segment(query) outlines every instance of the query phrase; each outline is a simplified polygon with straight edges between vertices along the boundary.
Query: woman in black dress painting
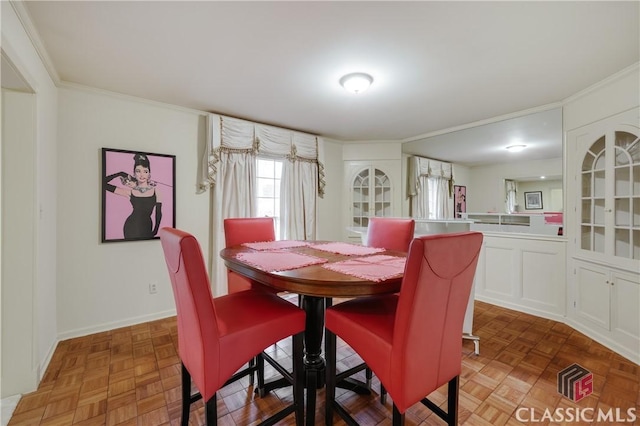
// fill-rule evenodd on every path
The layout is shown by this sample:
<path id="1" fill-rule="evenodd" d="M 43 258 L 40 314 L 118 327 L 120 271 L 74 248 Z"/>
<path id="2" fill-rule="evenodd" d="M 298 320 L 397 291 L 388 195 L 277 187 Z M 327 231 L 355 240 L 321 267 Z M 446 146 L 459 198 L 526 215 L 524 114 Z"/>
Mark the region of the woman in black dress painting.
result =
<path id="1" fill-rule="evenodd" d="M 138 152 L 134 156 L 134 162 L 133 177 L 124 171 L 110 175 L 105 178 L 106 190 L 125 197 L 130 200 L 133 210 L 125 222 L 123 230 L 125 239 L 150 239 L 156 236 L 159 229 L 162 213 L 162 199 L 155 182 L 150 179 L 150 163 L 147 156 Z M 117 187 L 109 183 L 118 176 L 125 187 Z M 155 225 L 150 218 L 155 208 Z"/>

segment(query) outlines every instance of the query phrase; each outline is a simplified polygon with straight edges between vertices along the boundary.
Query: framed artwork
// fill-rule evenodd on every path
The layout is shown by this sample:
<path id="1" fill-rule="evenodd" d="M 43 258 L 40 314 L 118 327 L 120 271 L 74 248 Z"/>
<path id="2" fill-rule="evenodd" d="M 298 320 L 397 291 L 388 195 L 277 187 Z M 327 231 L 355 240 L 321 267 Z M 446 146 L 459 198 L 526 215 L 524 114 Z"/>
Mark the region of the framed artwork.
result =
<path id="1" fill-rule="evenodd" d="M 160 228 L 166 226 L 175 227 L 175 156 L 135 151 L 102 148 L 102 173 L 101 177 L 102 193 L 102 242 L 131 241 L 158 239 L 157 233 Z"/>
<path id="2" fill-rule="evenodd" d="M 543 209 L 542 196 L 542 191 L 535 191 L 533 192 L 524 192 L 525 204 L 525 209 L 529 210 L 536 209 Z"/>
<path id="3" fill-rule="evenodd" d="M 466 186 L 462 186 L 454 185 L 454 208 L 455 218 L 462 218 L 462 213 L 466 213 Z"/>

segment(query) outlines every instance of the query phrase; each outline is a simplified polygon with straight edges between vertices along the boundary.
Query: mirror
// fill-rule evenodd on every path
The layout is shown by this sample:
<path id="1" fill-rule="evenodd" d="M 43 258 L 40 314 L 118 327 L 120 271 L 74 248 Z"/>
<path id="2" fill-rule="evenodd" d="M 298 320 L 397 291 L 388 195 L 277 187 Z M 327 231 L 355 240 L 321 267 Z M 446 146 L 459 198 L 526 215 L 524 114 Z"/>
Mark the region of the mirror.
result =
<path id="1" fill-rule="evenodd" d="M 511 180 L 516 183 L 517 190 L 516 192 L 514 213 L 525 213 L 552 212 L 563 212 L 563 185 L 562 176 L 546 176 L 543 178 L 539 177 L 531 178 L 507 179 L 505 181 Z M 539 196 L 539 206 L 534 203 L 527 203 L 526 194 L 534 194 L 534 198 Z M 506 199 L 507 186 L 505 184 L 505 197 Z"/>
<path id="2" fill-rule="evenodd" d="M 467 212 L 507 212 L 505 200 L 505 180 L 513 180 L 517 182 L 517 212 L 528 213 L 540 213 L 546 211 L 562 211 L 563 186 L 562 135 L 562 109 L 558 107 L 503 119 L 499 119 L 431 135 L 425 135 L 403 143 L 402 151 L 406 156 L 415 155 L 450 162 L 454 164 L 454 180 L 456 185 L 466 186 Z M 533 209 L 537 204 L 529 204 L 530 209 L 525 208 L 524 192 L 541 192 L 542 209 Z M 527 147 L 519 152 L 510 152 L 505 147 L 516 144 L 523 144 Z M 545 176 L 544 180 L 539 176 Z"/>

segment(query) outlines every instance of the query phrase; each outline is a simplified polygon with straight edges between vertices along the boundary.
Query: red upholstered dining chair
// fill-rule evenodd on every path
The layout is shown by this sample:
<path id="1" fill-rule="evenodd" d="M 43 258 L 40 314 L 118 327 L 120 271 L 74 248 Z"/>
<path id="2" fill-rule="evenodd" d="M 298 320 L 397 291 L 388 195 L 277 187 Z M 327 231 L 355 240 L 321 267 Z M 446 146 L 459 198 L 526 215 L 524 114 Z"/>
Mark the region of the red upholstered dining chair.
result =
<path id="1" fill-rule="evenodd" d="M 393 250 L 407 252 L 410 244 L 414 237 L 415 221 L 412 219 L 404 219 L 372 217 L 369 221 L 367 232 L 367 246 L 371 247 L 384 248 L 388 250 Z"/>
<path id="2" fill-rule="evenodd" d="M 274 219 L 270 217 L 262 217 L 258 218 L 232 218 L 224 219 L 225 247 L 230 247 L 245 243 L 275 241 L 275 234 Z M 232 293 L 256 287 L 264 290 L 269 288 L 257 283 L 256 283 L 232 271 L 228 270 L 228 292 Z"/>
<path id="3" fill-rule="evenodd" d="M 305 311 L 271 293 L 255 290 L 248 290 L 213 298 L 200 247 L 196 239 L 186 232 L 171 228 L 162 228 L 159 233 L 173 290 L 177 314 L 179 353 L 182 364 L 182 426 L 189 425 L 190 405 L 200 399 L 204 399 L 206 424 L 210 426 L 217 425 L 216 392 L 223 387 L 257 370 L 259 389 L 264 386 L 263 365 L 265 359 L 293 384 L 294 402 L 260 424 L 271 425 L 295 411 L 296 425 L 303 425 L 304 411 L 303 333 L 305 326 Z M 289 336 L 294 336 L 293 374 L 278 365 L 269 355 L 262 353 L 264 349 Z M 258 365 L 239 370 L 245 364 L 254 357 L 258 357 Z M 191 395 L 191 380 L 200 392 Z"/>
<path id="4" fill-rule="evenodd" d="M 369 219 L 367 231 L 367 246 L 405 252 L 409 251 L 409 246 L 414 237 L 415 223 L 415 219 L 386 218 L 373 217 Z M 370 389 L 372 377 L 372 372 L 370 368 L 366 367 L 366 384 Z M 384 390 L 381 386 L 381 400 L 383 401 Z"/>
<path id="5" fill-rule="evenodd" d="M 401 289 L 399 294 L 357 298 L 327 308 L 325 317 L 327 370 L 326 385 L 326 425 L 333 425 L 333 410 L 346 419 L 351 417 L 335 399 L 336 373 L 336 336 L 340 337 L 356 351 L 377 376 L 393 400 L 393 425 L 403 425 L 405 410 L 420 401 L 451 425 L 457 425 L 458 380 L 461 372 L 462 350 L 462 326 L 483 238 L 477 231 L 451 234 L 429 235 L 414 239 L 410 246 Z M 448 382 L 448 408 L 446 412 L 427 399 L 428 395 Z M 354 367 L 337 375 L 339 379 L 349 376 L 358 367 Z M 358 424 L 352 419 L 346 422 L 351 425 Z"/>

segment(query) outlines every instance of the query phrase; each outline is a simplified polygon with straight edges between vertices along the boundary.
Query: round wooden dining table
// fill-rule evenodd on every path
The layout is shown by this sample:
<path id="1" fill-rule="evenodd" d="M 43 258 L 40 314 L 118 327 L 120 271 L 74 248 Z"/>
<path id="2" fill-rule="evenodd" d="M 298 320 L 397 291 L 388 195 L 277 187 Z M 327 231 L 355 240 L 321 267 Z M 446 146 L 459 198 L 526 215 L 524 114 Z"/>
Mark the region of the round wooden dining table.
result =
<path id="1" fill-rule="evenodd" d="M 243 245 L 223 249 L 220 254 L 229 269 L 254 281 L 281 291 L 295 293 L 301 296 L 301 307 L 306 312 L 305 343 L 305 357 L 306 385 L 309 390 L 324 387 L 325 363 L 322 353 L 322 340 L 324 329 L 324 313 L 326 307 L 331 306 L 333 298 L 347 298 L 394 293 L 400 290 L 402 274 L 380 281 L 371 281 L 328 269 L 319 264 L 281 271 L 265 271 L 237 258 L 240 253 L 251 253 L 257 251 Z M 313 245 L 328 243 L 328 241 L 306 241 L 311 245 L 301 247 L 287 248 L 288 252 L 312 256 L 324 259 L 329 263 L 338 262 L 349 259 L 355 259 L 361 256 L 339 254 L 313 248 Z M 315 411 L 315 392 L 307 391 L 307 424 L 312 425 Z M 385 251 L 379 254 L 405 258 L 407 253 L 396 251 Z M 356 391 L 362 391 L 357 385 L 343 387 Z M 275 382 L 268 390 L 278 387 L 282 384 Z"/>

